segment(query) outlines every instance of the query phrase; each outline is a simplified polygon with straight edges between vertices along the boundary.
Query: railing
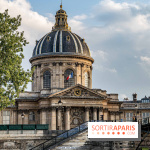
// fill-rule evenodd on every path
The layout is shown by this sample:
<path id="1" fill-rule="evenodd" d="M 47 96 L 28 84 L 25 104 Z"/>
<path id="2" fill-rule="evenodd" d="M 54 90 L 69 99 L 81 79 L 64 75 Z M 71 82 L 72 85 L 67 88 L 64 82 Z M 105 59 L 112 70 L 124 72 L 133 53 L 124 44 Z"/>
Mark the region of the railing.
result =
<path id="1" fill-rule="evenodd" d="M 48 124 L 32 124 L 28 125 L 28 124 L 21 125 L 17 124 L 19 125 L 0 125 L 0 130 L 48 130 Z"/>
<path id="2" fill-rule="evenodd" d="M 61 142 L 66 139 L 72 136 L 85 130 L 88 129 L 88 122 L 86 122 L 70 130 L 66 131 L 65 132 L 61 134 L 56 137 L 52 138 L 52 139 L 41 144 L 29 150 L 45 150 L 51 147 L 52 146 L 53 146 L 58 143 Z"/>

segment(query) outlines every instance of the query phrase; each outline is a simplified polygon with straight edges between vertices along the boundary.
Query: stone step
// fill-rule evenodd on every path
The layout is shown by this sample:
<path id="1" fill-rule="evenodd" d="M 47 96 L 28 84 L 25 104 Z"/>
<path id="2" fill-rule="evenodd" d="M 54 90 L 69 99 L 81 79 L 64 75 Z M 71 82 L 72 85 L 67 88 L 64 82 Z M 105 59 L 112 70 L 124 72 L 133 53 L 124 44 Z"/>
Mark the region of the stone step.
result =
<path id="1" fill-rule="evenodd" d="M 66 143 L 62 146 L 79 146 L 77 147 L 82 146 L 86 143 L 75 143 L 77 144 L 73 143 Z"/>

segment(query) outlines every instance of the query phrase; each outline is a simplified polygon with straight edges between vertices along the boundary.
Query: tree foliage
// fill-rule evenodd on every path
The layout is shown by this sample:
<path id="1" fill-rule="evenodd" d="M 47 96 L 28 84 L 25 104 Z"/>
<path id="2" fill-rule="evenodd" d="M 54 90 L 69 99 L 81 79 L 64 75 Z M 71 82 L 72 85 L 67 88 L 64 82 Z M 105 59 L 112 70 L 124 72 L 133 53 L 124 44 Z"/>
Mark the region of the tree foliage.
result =
<path id="1" fill-rule="evenodd" d="M 18 28 L 21 24 L 21 16 L 13 17 L 13 18 L 8 15 L 8 10 L 4 10 L 6 11 L 4 13 L 0 13 L 0 109 L 2 109 L 15 102 L 15 98 L 18 97 L 20 92 L 23 92 L 31 78 L 32 72 L 28 70 L 26 71 L 22 68 L 21 64 L 24 57 L 23 52 L 23 46 L 26 46 L 28 43 L 24 37 L 24 32 L 17 32 Z"/>

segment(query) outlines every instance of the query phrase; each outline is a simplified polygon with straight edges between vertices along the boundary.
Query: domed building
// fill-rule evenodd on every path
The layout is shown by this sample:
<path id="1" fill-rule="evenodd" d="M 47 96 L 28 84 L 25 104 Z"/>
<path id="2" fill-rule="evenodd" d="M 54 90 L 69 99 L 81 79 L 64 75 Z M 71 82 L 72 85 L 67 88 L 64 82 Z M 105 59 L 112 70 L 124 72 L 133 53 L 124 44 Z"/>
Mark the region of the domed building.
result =
<path id="1" fill-rule="evenodd" d="M 71 28 L 68 25 L 67 20 L 67 16 L 66 12 L 62 9 L 62 4 L 60 10 L 58 10 L 55 17 L 56 17 L 56 21 L 55 25 L 52 29 L 52 31 L 48 33 L 44 36 L 38 41 L 37 40 L 36 45 L 33 51 L 33 55 L 31 59 L 30 60 L 31 64 L 36 68 L 33 77 L 32 91 L 39 92 L 42 90 L 42 93 L 46 93 L 49 94 L 57 92 L 64 89 L 68 88 L 77 84 L 80 84 L 88 88 L 92 88 L 92 65 L 94 61 L 92 57 L 91 58 L 90 50 L 84 39 L 79 36 L 76 34 L 71 32 Z M 68 80 L 67 81 L 67 77 L 72 73 L 74 75 Z"/>
<path id="2" fill-rule="evenodd" d="M 90 50 L 85 40 L 78 35 L 72 32 L 67 22 L 67 13 L 63 10 L 61 5 L 55 16 L 56 21 L 54 26 L 50 32 L 37 41 L 34 49 L 33 54 L 30 60 L 31 66 L 34 67 L 34 71 L 32 79 L 32 92 L 27 92 L 21 93 L 14 106 L 6 108 L 3 112 L 0 112 L 0 124 L 28 124 L 26 125 L 35 124 L 48 124 L 48 131 L 65 130 L 69 130 L 87 121 L 92 120 L 120 120 L 121 118 L 120 106 L 121 104 L 118 99 L 118 94 L 107 94 L 106 90 L 96 89 L 92 89 L 92 64 L 94 63 L 94 59 L 91 57 Z"/>

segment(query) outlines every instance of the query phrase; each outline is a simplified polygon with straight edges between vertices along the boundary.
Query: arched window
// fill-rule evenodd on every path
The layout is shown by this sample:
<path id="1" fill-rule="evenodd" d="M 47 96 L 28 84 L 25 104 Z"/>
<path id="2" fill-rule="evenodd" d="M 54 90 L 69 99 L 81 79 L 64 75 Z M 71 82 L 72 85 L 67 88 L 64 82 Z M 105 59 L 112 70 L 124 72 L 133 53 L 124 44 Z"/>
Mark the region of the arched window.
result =
<path id="1" fill-rule="evenodd" d="M 67 69 L 64 74 L 64 88 L 67 88 L 72 86 L 75 85 L 74 74 L 73 70 L 69 69 Z"/>
<path id="2" fill-rule="evenodd" d="M 49 71 L 45 71 L 43 75 L 43 88 L 51 88 L 51 75 Z"/>
<path id="3" fill-rule="evenodd" d="M 85 75 L 85 87 L 89 87 L 89 77 L 88 72 L 85 72 L 84 77 Z"/>
<path id="4" fill-rule="evenodd" d="M 35 116 L 34 112 L 30 112 L 29 115 L 29 121 L 35 121 Z"/>

